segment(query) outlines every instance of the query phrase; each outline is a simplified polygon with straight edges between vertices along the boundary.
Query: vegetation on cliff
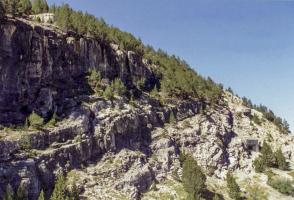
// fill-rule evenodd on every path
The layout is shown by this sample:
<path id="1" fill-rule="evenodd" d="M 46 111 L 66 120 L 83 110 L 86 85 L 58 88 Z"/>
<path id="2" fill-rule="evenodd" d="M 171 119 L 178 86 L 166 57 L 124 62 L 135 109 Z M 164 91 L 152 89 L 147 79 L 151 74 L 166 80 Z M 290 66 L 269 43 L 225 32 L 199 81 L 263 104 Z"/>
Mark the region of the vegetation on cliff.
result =
<path id="1" fill-rule="evenodd" d="M 43 13 L 49 11 L 55 14 L 55 24 L 65 31 L 73 31 L 81 35 L 85 35 L 93 37 L 105 43 L 113 43 L 118 44 L 121 49 L 128 51 L 133 51 L 140 55 L 159 67 L 155 71 L 155 72 L 160 80 L 160 85 L 156 85 L 152 91 L 153 97 L 155 92 L 160 92 L 161 97 L 195 98 L 206 100 L 212 103 L 217 102 L 220 98 L 223 90 L 222 85 L 216 83 L 210 78 L 204 78 L 199 75 L 183 60 L 173 55 L 169 55 L 161 49 L 156 50 L 151 46 L 143 44 L 140 39 L 136 38 L 132 34 L 122 31 L 115 27 L 108 25 L 102 18 L 98 18 L 93 15 L 79 11 L 75 11 L 67 4 L 63 4 L 59 6 L 54 5 L 49 8 L 46 0 L 37 0 L 32 3 L 28 0 L 14 0 L 10 1 L 6 0 L 0 0 L 0 19 L 4 12 L 13 15 L 23 15 Z M 253 104 L 250 100 L 244 97 L 243 99 L 244 105 L 257 110 L 263 113 L 266 119 L 275 124 L 280 129 L 281 133 L 287 134 L 290 133 L 289 129 L 289 125 L 286 120 L 283 120 L 275 115 L 270 109 L 262 105 L 258 106 Z M 106 92 L 106 96 L 111 96 L 110 87 Z M 1 2 L 3 8 L 1 10 Z"/>
<path id="2" fill-rule="evenodd" d="M 275 114 L 272 110 L 263 105 L 257 105 L 253 104 L 251 100 L 245 97 L 243 97 L 242 100 L 243 100 L 243 104 L 248 107 L 256 110 L 262 113 L 263 113 L 264 117 L 269 121 L 275 124 L 279 129 L 282 134 L 289 134 L 290 132 L 290 130 L 288 122 L 277 116 Z"/>
<path id="3" fill-rule="evenodd" d="M 228 171 L 226 178 L 227 186 L 229 190 L 228 193 L 231 198 L 237 200 L 241 199 L 241 191 L 239 186 L 236 181 L 235 177 L 229 172 Z"/>
<path id="4" fill-rule="evenodd" d="M 280 148 L 275 152 L 274 153 L 270 145 L 269 145 L 265 140 L 261 149 L 261 155 L 257 158 L 254 160 L 253 165 L 255 169 L 256 172 L 261 173 L 265 171 L 266 169 L 271 167 L 280 169 L 281 170 L 287 170 L 289 167 L 285 157 L 284 156 Z"/>
<path id="5" fill-rule="evenodd" d="M 69 5 L 65 4 L 61 6 L 57 6 L 53 5 L 49 10 L 55 14 L 55 23 L 65 31 L 74 31 L 81 35 L 89 35 L 98 39 L 104 42 L 118 44 L 121 49 L 128 51 L 133 51 L 147 59 L 152 63 L 160 67 L 156 72 L 157 76 L 161 79 L 160 83 L 160 92 L 161 92 L 170 97 L 193 97 L 206 99 L 214 102 L 222 95 L 222 87 L 214 82 L 210 78 L 206 79 L 200 76 L 184 61 L 179 58 L 169 55 L 160 49 L 156 51 L 150 46 L 146 46 L 138 39 L 129 33 L 121 31 L 117 28 L 110 26 L 101 18 L 99 19 L 92 15 L 71 9 Z"/>
<path id="6" fill-rule="evenodd" d="M 182 179 L 184 187 L 189 196 L 188 198 L 192 200 L 200 200 L 203 196 L 204 198 L 204 193 L 206 189 L 206 177 L 204 173 L 202 172 L 201 168 L 194 159 L 193 157 L 187 155 L 183 163 L 183 172 Z"/>

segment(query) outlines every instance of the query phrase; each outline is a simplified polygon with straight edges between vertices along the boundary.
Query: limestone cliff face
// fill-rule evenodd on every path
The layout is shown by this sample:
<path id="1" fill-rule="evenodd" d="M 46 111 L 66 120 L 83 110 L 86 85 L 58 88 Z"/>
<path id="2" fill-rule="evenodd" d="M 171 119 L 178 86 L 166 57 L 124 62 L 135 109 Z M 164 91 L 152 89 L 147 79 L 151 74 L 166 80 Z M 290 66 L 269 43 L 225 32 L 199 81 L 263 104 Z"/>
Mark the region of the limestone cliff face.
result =
<path id="1" fill-rule="evenodd" d="M 0 24 L 0 124 L 15 124 L 23 122 L 28 113 L 33 110 L 44 117 L 56 112 L 62 117 L 54 127 L 44 127 L 40 130 L 0 129 L 0 200 L 8 184 L 16 191 L 21 185 L 25 192 L 25 199 L 37 199 L 42 188 L 47 197 L 51 194 L 56 176 L 60 171 L 68 174 L 70 178 L 75 178 L 80 190 L 80 199 L 149 199 L 185 199 L 185 193 L 181 182 L 182 168 L 180 160 L 180 152 L 186 152 L 193 156 L 208 177 L 207 185 L 212 186 L 214 192 L 224 194 L 223 180 L 228 170 L 247 174 L 239 179 L 249 183 L 245 178 L 255 175 L 251 162 L 258 154 L 257 149 L 266 139 L 274 149 L 281 147 L 284 154 L 292 166 L 294 157 L 294 137 L 280 134 L 276 126 L 265 119 L 262 114 L 243 105 L 242 100 L 228 92 L 224 92 L 222 98 L 218 104 L 211 106 L 205 102 L 197 100 L 184 100 L 174 99 L 164 103 L 144 92 L 131 104 L 126 98 L 116 96 L 111 102 L 92 93 L 86 79 L 87 72 L 94 68 L 99 69 L 106 83 L 117 77 L 121 78 L 130 91 L 140 92 L 136 87 L 136 82 L 145 78 L 145 89 L 151 89 L 159 81 L 153 72 L 156 67 L 145 62 L 141 57 L 132 52 L 120 51 L 115 44 L 106 44 L 91 38 L 80 37 L 72 33 L 64 34 L 54 27 L 46 27 L 21 19 L 15 20 L 10 19 Z M 261 124 L 256 124 L 250 119 L 253 114 L 263 119 Z M 290 199 L 270 190 L 273 199 Z M 174 124 L 169 120 L 172 112 L 175 119 Z M 266 186 L 264 176 L 259 180 Z"/>
<path id="2" fill-rule="evenodd" d="M 23 20 L 15 20 L 9 19 L 0 23 L 0 124 L 19 123 L 23 122 L 26 115 L 33 110 L 44 117 L 53 112 L 58 111 L 63 112 L 70 99 L 79 94 L 85 94 L 89 92 L 89 88 L 85 79 L 86 73 L 91 69 L 95 68 L 99 70 L 104 78 L 111 81 L 116 77 L 120 77 L 129 89 L 135 88 L 134 82 L 144 76 L 147 89 L 152 87 L 157 81 L 155 76 L 148 65 L 142 63 L 142 58 L 131 52 L 126 52 L 118 50 L 116 46 L 100 42 L 92 38 L 79 37 L 73 34 L 66 34 L 48 27 L 42 27 L 37 24 Z"/>

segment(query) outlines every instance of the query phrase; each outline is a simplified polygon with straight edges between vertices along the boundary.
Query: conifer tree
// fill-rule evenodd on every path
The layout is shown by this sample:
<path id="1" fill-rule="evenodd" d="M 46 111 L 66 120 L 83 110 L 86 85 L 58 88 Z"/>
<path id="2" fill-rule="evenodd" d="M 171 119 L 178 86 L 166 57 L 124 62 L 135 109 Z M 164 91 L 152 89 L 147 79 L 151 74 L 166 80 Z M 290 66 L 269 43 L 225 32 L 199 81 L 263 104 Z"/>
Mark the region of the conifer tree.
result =
<path id="1" fill-rule="evenodd" d="M 261 149 L 261 155 L 262 153 L 261 157 L 264 163 L 267 167 L 274 167 L 275 163 L 275 157 L 273 152 L 271 148 L 267 142 L 265 140 Z"/>
<path id="2" fill-rule="evenodd" d="M 114 91 L 115 91 L 118 96 L 124 96 L 122 95 L 126 94 L 127 90 L 123 82 L 118 78 L 116 78 L 112 84 L 113 86 Z"/>
<path id="3" fill-rule="evenodd" d="M 49 11 L 49 7 L 47 1 L 45 0 L 41 0 L 41 9 L 43 13 L 45 13 Z"/>
<path id="4" fill-rule="evenodd" d="M 12 15 L 10 16 L 15 17 L 18 13 L 18 6 L 19 0 L 4 0 L 4 6 L 6 13 Z"/>
<path id="5" fill-rule="evenodd" d="M 49 11 L 49 8 L 46 0 L 35 0 L 33 4 L 32 5 L 32 9 L 35 15 L 36 14 L 45 13 Z"/>
<path id="6" fill-rule="evenodd" d="M 6 189 L 3 200 L 14 200 L 14 192 L 12 187 L 9 183 L 6 188 Z"/>
<path id="7" fill-rule="evenodd" d="M 237 183 L 233 175 L 229 172 L 228 171 L 226 179 L 228 190 L 229 188 L 229 196 L 233 199 L 237 200 L 241 199 L 240 190 L 240 188 Z"/>
<path id="8" fill-rule="evenodd" d="M 55 186 L 52 194 L 50 200 L 65 200 L 67 196 L 66 193 L 65 177 L 61 174 L 60 173 L 57 177 L 57 179 L 55 183 Z"/>
<path id="9" fill-rule="evenodd" d="M 277 167 L 282 170 L 287 170 L 288 168 L 288 162 L 287 164 L 286 159 L 283 154 L 281 148 L 280 148 L 275 152 L 275 156 Z"/>
<path id="10" fill-rule="evenodd" d="M 32 5 L 30 0 L 20 0 L 18 4 L 18 11 L 20 14 L 24 14 L 28 15 L 31 14 L 32 10 Z"/>
<path id="11" fill-rule="evenodd" d="M 45 195 L 43 190 L 42 190 L 39 195 L 38 200 L 45 200 Z"/>
<path id="12" fill-rule="evenodd" d="M 73 12 L 69 5 L 68 4 L 64 4 L 58 9 L 57 10 L 55 14 L 56 21 L 57 25 L 65 31 L 67 31 L 72 28 L 71 17 L 71 15 Z"/>
<path id="13" fill-rule="evenodd" d="M 206 180 L 206 176 L 205 175 L 202 171 L 200 167 L 195 160 L 191 156 L 187 156 L 184 162 L 183 167 L 183 172 L 182 179 L 184 187 L 189 196 L 188 200 L 189 199 L 193 200 L 197 200 L 201 199 L 206 188 L 206 183 L 205 185 Z"/>
<path id="14" fill-rule="evenodd" d="M 108 100 L 112 100 L 114 96 L 112 85 L 108 85 L 103 93 L 103 96 Z"/>
<path id="15" fill-rule="evenodd" d="M 261 173 L 265 171 L 266 166 L 262 158 L 263 157 L 259 157 L 257 158 L 253 161 L 253 165 L 255 170 L 257 173 Z"/>

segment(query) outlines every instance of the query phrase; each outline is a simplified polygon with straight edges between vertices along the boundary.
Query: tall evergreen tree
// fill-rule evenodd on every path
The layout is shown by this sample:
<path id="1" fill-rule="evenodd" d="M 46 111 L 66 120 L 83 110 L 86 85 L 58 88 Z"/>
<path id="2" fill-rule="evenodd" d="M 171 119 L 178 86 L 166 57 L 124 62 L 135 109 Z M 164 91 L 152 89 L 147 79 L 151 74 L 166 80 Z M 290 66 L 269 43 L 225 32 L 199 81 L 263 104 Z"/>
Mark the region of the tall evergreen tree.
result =
<path id="1" fill-rule="evenodd" d="M 42 190 L 39 195 L 38 200 L 45 200 L 45 195 L 43 190 Z"/>
<path id="2" fill-rule="evenodd" d="M 19 13 L 28 15 L 31 14 L 32 10 L 32 5 L 30 0 L 20 0 L 18 4 L 18 11 Z"/>
<path id="3" fill-rule="evenodd" d="M 261 155 L 262 153 L 261 157 L 264 162 L 264 164 L 268 167 L 274 167 L 275 163 L 275 157 L 273 152 L 269 144 L 268 144 L 265 140 L 261 149 Z"/>
<path id="4" fill-rule="evenodd" d="M 182 179 L 184 187 L 189 196 L 189 199 L 193 200 L 197 200 L 201 199 L 206 188 L 206 177 L 204 173 L 202 172 L 201 168 L 197 163 L 191 156 L 187 156 L 184 162 L 183 167 L 183 172 Z"/>
<path id="5" fill-rule="evenodd" d="M 49 11 L 49 7 L 46 0 L 35 0 L 32 5 L 32 9 L 35 15 L 36 14 L 45 13 Z"/>
<path id="6" fill-rule="evenodd" d="M 228 171 L 226 179 L 228 190 L 229 188 L 229 196 L 233 199 L 237 200 L 241 199 L 240 188 L 237 183 L 233 175 L 229 172 Z"/>
<path id="7" fill-rule="evenodd" d="M 59 8 L 55 14 L 56 14 L 56 22 L 59 27 L 60 27 L 65 31 L 67 31 L 72 27 L 71 18 L 72 20 L 71 15 L 73 12 L 69 5 L 68 4 L 64 4 Z"/>
<path id="8" fill-rule="evenodd" d="M 41 0 L 35 0 L 32 5 L 32 11 L 35 13 L 33 14 L 37 14 L 41 13 Z"/>
<path id="9" fill-rule="evenodd" d="M 66 187 L 65 183 L 66 181 L 65 177 L 61 174 L 57 176 L 57 181 L 56 179 L 54 190 L 51 196 L 50 200 L 65 200 L 67 196 L 66 195 Z"/>
<path id="10" fill-rule="evenodd" d="M 6 188 L 6 189 L 3 200 L 14 200 L 14 192 L 12 187 L 9 183 Z"/>
<path id="11" fill-rule="evenodd" d="M 287 170 L 288 168 L 288 164 L 285 157 L 284 156 L 280 147 L 275 153 L 275 156 L 277 167 L 282 170 Z"/>
<path id="12" fill-rule="evenodd" d="M 12 15 L 13 17 L 17 15 L 18 13 L 18 6 L 19 0 L 4 0 L 4 7 L 6 11 L 6 13 Z"/>
<path id="13" fill-rule="evenodd" d="M 49 7 L 47 1 L 45 0 L 41 0 L 41 12 L 43 13 L 47 13 L 49 11 Z"/>

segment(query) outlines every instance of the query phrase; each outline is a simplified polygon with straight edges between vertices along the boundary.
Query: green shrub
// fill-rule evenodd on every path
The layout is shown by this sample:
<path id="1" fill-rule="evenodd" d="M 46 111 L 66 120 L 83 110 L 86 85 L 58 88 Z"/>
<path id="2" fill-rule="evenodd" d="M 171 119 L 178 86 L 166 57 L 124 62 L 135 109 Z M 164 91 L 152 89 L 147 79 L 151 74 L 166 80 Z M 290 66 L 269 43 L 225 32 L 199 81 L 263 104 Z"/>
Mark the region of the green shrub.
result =
<path id="1" fill-rule="evenodd" d="M 268 170 L 264 173 L 267 175 L 268 179 L 269 180 L 270 180 L 278 174 L 275 174 L 272 170 Z"/>
<path id="2" fill-rule="evenodd" d="M 129 105 L 134 108 L 136 107 L 136 100 L 135 102 L 134 97 L 132 94 L 129 100 Z"/>
<path id="3" fill-rule="evenodd" d="M 42 190 L 39 195 L 38 200 L 45 200 L 45 195 L 43 190 Z"/>
<path id="4" fill-rule="evenodd" d="M 111 85 L 108 85 L 103 93 L 103 96 L 108 100 L 112 100 L 114 96 L 113 89 Z"/>
<path id="5" fill-rule="evenodd" d="M 256 172 L 259 173 L 263 173 L 265 170 L 266 166 L 262 158 L 260 157 L 256 158 L 253 162 L 253 165 Z"/>
<path id="6" fill-rule="evenodd" d="M 294 191 L 293 182 L 287 179 L 277 177 L 273 177 L 273 178 L 268 179 L 268 185 L 269 185 L 280 192 L 281 193 L 290 196 L 294 196 Z"/>
<path id="7" fill-rule="evenodd" d="M 114 90 L 114 91 L 118 96 L 122 96 L 126 94 L 127 90 L 127 89 L 123 83 L 119 78 L 116 78 L 112 84 L 112 86 Z"/>
<path id="8" fill-rule="evenodd" d="M 96 94 L 100 94 L 99 93 L 102 88 L 101 87 L 101 83 L 102 79 L 101 74 L 97 69 L 92 69 L 90 72 L 90 74 L 88 78 L 89 85 L 91 86 Z"/>
<path id="9" fill-rule="evenodd" d="M 151 97 L 154 97 L 155 98 L 159 96 L 159 91 L 157 87 L 158 86 L 154 86 L 154 87 L 150 92 Z"/>
<path id="10" fill-rule="evenodd" d="M 180 151 L 179 158 L 180 164 L 182 167 L 188 155 L 183 151 Z"/>
<path id="11" fill-rule="evenodd" d="M 25 135 L 21 136 L 21 137 L 19 141 L 19 145 L 22 150 L 27 150 L 32 149 L 31 138 L 29 135 Z"/>
<path id="12" fill-rule="evenodd" d="M 255 124 L 260 125 L 262 124 L 262 122 L 260 118 L 255 114 L 251 117 L 251 119 Z"/>
<path id="13" fill-rule="evenodd" d="M 246 200 L 266 200 L 268 199 L 268 195 L 263 188 L 262 189 L 259 185 L 253 184 L 254 185 L 250 184 L 249 184 L 246 188 Z"/>
<path id="14" fill-rule="evenodd" d="M 229 172 L 228 171 L 226 179 L 227 185 L 229 192 L 228 190 L 229 196 L 233 199 L 237 200 L 241 199 L 241 193 L 240 188 L 237 183 L 236 180 L 233 175 Z"/>
<path id="15" fill-rule="evenodd" d="M 59 174 L 56 179 L 56 180 L 53 192 L 51 196 L 50 200 L 65 200 L 67 198 L 66 187 L 66 180 L 64 175 L 60 174 Z"/>
<path id="16" fill-rule="evenodd" d="M 28 119 L 28 123 L 30 127 L 38 129 L 44 124 L 44 119 L 40 116 L 34 112 L 33 112 L 29 115 Z"/>
<path id="17" fill-rule="evenodd" d="M 55 127 L 57 123 L 58 119 L 58 118 L 56 113 L 54 113 L 51 118 L 46 124 L 47 127 Z"/>
<path id="18" fill-rule="evenodd" d="M 190 128 L 191 126 L 190 121 L 185 120 L 182 125 L 184 129 Z"/>
<path id="19" fill-rule="evenodd" d="M 191 156 L 187 156 L 184 162 L 183 167 L 183 172 L 182 179 L 184 188 L 188 194 L 190 200 L 198 200 L 202 198 L 206 189 L 206 183 L 205 185 L 206 180 L 206 176 L 205 175 L 202 171 L 200 167 L 197 163 Z"/>
<path id="20" fill-rule="evenodd" d="M 212 200 L 221 200 L 224 199 L 220 196 L 222 195 L 216 194 L 214 195 Z"/>

